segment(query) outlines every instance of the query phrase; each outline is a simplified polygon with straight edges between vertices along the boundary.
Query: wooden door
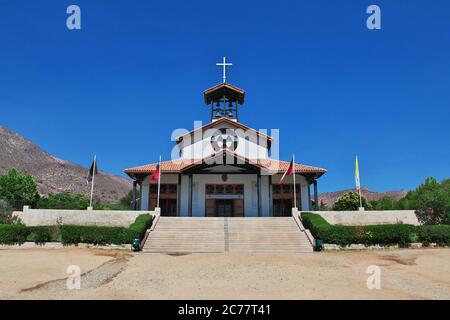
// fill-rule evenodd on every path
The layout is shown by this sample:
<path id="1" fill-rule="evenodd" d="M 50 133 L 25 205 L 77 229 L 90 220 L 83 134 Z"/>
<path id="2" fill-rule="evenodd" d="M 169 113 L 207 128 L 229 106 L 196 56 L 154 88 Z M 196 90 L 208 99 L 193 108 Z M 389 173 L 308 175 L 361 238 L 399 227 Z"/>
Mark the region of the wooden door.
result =
<path id="1" fill-rule="evenodd" d="M 233 201 L 231 200 L 216 200 L 216 213 L 218 217 L 229 217 L 233 216 Z"/>

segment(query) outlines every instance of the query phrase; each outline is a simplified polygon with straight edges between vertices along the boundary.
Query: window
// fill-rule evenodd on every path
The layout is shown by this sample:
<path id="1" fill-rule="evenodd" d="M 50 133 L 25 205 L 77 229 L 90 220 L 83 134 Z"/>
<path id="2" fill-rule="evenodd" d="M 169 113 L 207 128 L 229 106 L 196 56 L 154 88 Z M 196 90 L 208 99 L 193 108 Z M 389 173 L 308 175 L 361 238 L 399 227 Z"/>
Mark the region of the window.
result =
<path id="1" fill-rule="evenodd" d="M 280 194 L 281 192 L 281 186 L 279 185 L 273 185 L 273 193 L 276 194 Z"/>
<path id="2" fill-rule="evenodd" d="M 234 185 L 226 185 L 225 188 L 225 193 L 228 194 L 234 194 Z"/>
<path id="3" fill-rule="evenodd" d="M 170 193 L 176 193 L 177 191 L 177 185 L 175 184 L 169 184 L 167 187 L 167 192 Z"/>
<path id="4" fill-rule="evenodd" d="M 224 186 L 222 185 L 217 185 L 215 189 L 216 192 L 214 193 L 219 194 L 223 194 L 224 192 Z"/>
<path id="5" fill-rule="evenodd" d="M 206 185 L 206 194 L 214 194 L 214 185 Z"/>
<path id="6" fill-rule="evenodd" d="M 235 195 L 236 194 L 240 195 L 244 194 L 244 185 L 238 184 L 215 185 L 214 185 L 210 184 L 212 185 L 206 185 L 205 188 L 205 192 L 207 195 L 220 194 L 231 194 Z"/>

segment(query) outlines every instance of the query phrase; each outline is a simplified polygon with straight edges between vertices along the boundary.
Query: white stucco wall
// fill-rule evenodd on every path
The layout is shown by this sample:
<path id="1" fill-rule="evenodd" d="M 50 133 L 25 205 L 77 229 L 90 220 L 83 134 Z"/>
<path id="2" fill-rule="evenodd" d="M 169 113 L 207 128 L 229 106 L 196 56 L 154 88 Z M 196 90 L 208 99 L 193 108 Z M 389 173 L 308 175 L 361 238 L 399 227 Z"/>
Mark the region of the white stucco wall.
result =
<path id="1" fill-rule="evenodd" d="M 118 211 L 96 210 L 67 210 L 45 209 L 26 209 L 25 207 L 24 211 L 17 211 L 13 213 L 16 216 L 21 219 L 24 224 L 28 226 L 40 226 L 62 224 L 85 225 L 112 226 L 121 226 L 126 227 L 134 222 L 138 215 L 147 213 L 154 214 L 156 212 L 144 211 Z"/>
<path id="2" fill-rule="evenodd" d="M 404 223 L 402 224 L 420 225 L 420 224 L 415 214 L 414 210 L 394 210 L 390 211 L 386 210 L 387 211 L 308 211 L 322 216 L 325 220 L 331 224 L 354 225 L 368 225 L 391 224 Z"/>
<path id="3" fill-rule="evenodd" d="M 216 126 L 203 132 L 203 134 L 197 134 L 191 138 L 188 135 L 179 145 L 182 151 L 181 157 L 187 159 L 195 159 L 206 158 L 215 152 L 211 143 L 211 136 L 217 136 L 221 133 L 216 130 L 224 129 L 233 130 L 237 136 L 238 144 L 236 149 L 234 152 L 246 158 L 257 159 L 255 158 L 264 159 L 268 158 L 268 153 L 267 142 L 264 138 L 258 137 L 254 131 L 246 131 L 234 128 L 230 123 L 221 123 Z M 222 134 L 222 138 L 226 138 L 227 134 Z"/>

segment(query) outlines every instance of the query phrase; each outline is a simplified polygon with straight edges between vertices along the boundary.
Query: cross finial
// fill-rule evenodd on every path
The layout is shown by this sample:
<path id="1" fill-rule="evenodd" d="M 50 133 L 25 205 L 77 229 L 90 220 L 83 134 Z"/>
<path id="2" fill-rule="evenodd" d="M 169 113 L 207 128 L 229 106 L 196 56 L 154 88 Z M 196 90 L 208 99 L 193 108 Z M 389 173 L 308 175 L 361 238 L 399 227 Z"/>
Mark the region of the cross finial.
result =
<path id="1" fill-rule="evenodd" d="M 223 83 L 227 82 L 226 81 L 226 67 L 228 66 L 232 66 L 232 63 L 226 63 L 226 59 L 227 58 L 223 57 L 223 62 L 221 63 L 216 63 L 216 66 L 222 66 L 223 68 Z"/>

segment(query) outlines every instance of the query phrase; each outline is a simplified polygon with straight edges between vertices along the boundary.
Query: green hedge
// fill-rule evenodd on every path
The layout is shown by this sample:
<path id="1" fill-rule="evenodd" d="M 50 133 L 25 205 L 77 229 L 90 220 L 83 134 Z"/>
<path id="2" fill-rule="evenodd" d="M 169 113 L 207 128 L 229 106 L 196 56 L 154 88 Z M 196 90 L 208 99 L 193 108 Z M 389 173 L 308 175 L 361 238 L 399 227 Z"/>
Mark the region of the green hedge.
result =
<path id="1" fill-rule="evenodd" d="M 26 227 L 27 236 L 26 241 L 33 242 L 39 244 L 43 244 L 47 242 L 61 242 L 60 231 L 60 227 L 56 225 L 57 226 L 40 226 Z"/>
<path id="2" fill-rule="evenodd" d="M 134 223 L 127 228 L 121 227 L 88 226 L 65 225 L 61 226 L 61 242 L 64 244 L 88 243 L 101 245 L 108 244 L 128 244 L 136 237 L 140 239 L 144 236 L 146 230 L 151 226 L 152 220 L 152 216 L 149 214 L 144 214 L 137 217 Z"/>
<path id="3" fill-rule="evenodd" d="M 422 243 L 426 245 L 432 243 L 436 243 L 446 245 L 450 245 L 450 225 L 424 225 L 418 227 L 419 232 L 419 238 Z"/>
<path id="4" fill-rule="evenodd" d="M 113 244 L 120 244 L 124 243 L 124 236 L 123 236 L 125 228 L 121 227 L 92 226 L 65 225 L 62 225 L 60 230 L 61 234 L 61 241 L 63 244 L 67 244 L 88 243 L 96 245 Z"/>
<path id="5" fill-rule="evenodd" d="M 20 244 L 24 242 L 25 242 L 27 235 L 27 231 L 25 226 L 21 224 L 17 224 L 13 225 L 9 224 L 0 224 L 0 243 L 3 244 Z"/>
<path id="6" fill-rule="evenodd" d="M 149 214 L 144 214 L 138 216 L 133 224 L 131 224 L 128 228 L 124 230 L 124 243 L 131 243 L 131 241 L 135 238 L 137 238 L 142 239 L 144 236 L 147 229 L 152 225 L 153 218 L 154 217 Z"/>
<path id="7" fill-rule="evenodd" d="M 86 243 L 99 245 L 112 244 L 129 244 L 135 237 L 142 239 L 147 229 L 151 226 L 153 217 L 149 214 L 144 214 L 137 217 L 134 223 L 127 227 L 85 226 L 70 225 L 54 226 L 45 226 L 27 227 L 21 224 L 13 225 L 0 225 L 0 243 L 5 244 L 20 244 L 26 241 L 31 241 L 40 244 L 48 242 L 61 242 L 64 244 L 69 244 Z"/>
<path id="8" fill-rule="evenodd" d="M 380 225 L 358 226 L 331 225 L 319 215 L 311 213 L 302 213 L 301 217 L 305 228 L 309 229 L 315 238 L 323 240 L 324 243 L 338 244 L 342 246 L 346 246 L 351 244 L 382 245 L 398 244 L 402 246 L 407 246 L 412 242 L 434 243 L 450 245 L 450 225 L 421 226 L 417 227 L 412 225 L 402 224 Z"/>

